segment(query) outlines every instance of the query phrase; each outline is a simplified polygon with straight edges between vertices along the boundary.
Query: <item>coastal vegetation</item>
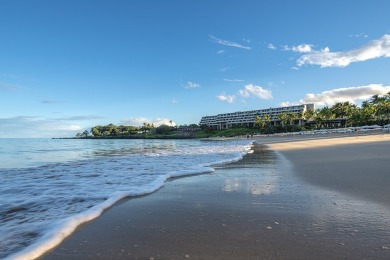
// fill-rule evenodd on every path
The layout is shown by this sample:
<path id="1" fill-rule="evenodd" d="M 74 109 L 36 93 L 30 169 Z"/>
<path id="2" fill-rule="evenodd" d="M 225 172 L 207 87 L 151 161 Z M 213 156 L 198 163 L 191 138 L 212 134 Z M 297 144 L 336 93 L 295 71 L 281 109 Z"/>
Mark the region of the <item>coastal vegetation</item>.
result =
<path id="1" fill-rule="evenodd" d="M 85 131 L 76 135 L 76 138 L 119 138 L 170 139 L 203 138 L 225 136 L 223 137 L 244 136 L 251 135 L 259 133 L 264 134 L 268 134 L 309 130 L 369 125 L 384 125 L 390 123 L 390 92 L 383 96 L 375 95 L 367 100 L 363 101 L 360 107 L 348 102 L 339 102 L 330 107 L 326 106 L 315 110 L 308 110 L 303 113 L 282 113 L 278 115 L 278 120 L 272 120 L 270 115 L 266 114 L 257 116 L 254 127 L 249 127 L 241 126 L 228 129 L 219 130 L 203 125 L 192 124 L 188 125 L 174 126 L 165 124 L 155 127 L 153 124 L 145 123 L 141 126 L 129 126 L 109 124 L 104 126 L 100 125 L 92 127 L 90 131 Z"/>
<path id="2" fill-rule="evenodd" d="M 339 102 L 330 107 L 326 106 L 315 110 L 308 110 L 303 113 L 293 113 L 289 112 L 278 114 L 278 123 L 272 122 L 270 115 L 256 116 L 256 125 L 259 129 L 261 133 L 269 133 L 290 132 L 306 130 L 346 127 L 354 127 L 368 125 L 385 125 L 390 123 L 390 92 L 383 96 L 375 95 L 367 100 L 363 101 L 360 107 L 347 101 L 348 102 Z"/>

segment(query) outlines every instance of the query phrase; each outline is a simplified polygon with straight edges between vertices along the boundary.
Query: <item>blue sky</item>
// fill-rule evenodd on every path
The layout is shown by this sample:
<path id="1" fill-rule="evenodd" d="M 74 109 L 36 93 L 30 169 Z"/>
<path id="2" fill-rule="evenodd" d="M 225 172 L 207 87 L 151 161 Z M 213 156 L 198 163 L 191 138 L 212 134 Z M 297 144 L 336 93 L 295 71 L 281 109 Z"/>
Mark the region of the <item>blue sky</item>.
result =
<path id="1" fill-rule="evenodd" d="M 159 124 L 173 120 L 177 125 L 198 123 L 202 116 L 207 115 L 304 103 L 314 103 L 319 107 L 341 101 L 358 103 L 374 94 L 383 94 L 390 91 L 390 22 L 388 14 L 390 0 L 360 1 L 232 1 L 178 0 L 88 1 L 70 0 L 56 1 L 0 0 L 0 137 L 50 137 L 69 136 L 99 124 L 120 124 L 141 125 L 145 122 Z"/>

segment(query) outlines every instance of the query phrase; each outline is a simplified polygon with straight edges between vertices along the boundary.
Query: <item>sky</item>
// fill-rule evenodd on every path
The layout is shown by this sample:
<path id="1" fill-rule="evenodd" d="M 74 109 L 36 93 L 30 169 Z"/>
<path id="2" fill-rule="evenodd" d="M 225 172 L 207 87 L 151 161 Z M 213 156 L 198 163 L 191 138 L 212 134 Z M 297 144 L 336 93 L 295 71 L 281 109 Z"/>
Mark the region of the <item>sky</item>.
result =
<path id="1" fill-rule="evenodd" d="M 177 125 L 199 123 L 202 116 L 314 102 L 316 108 L 346 101 L 358 104 L 375 94 L 384 94 L 390 91 L 390 0 L 323 1 L 251 0 L 238 1 L 228 0 L 88 0 L 0 0 L 0 138 L 39 137 L 69 137 L 97 125 L 119 124 L 139 126 L 144 123 L 167 124 L 171 121 Z"/>

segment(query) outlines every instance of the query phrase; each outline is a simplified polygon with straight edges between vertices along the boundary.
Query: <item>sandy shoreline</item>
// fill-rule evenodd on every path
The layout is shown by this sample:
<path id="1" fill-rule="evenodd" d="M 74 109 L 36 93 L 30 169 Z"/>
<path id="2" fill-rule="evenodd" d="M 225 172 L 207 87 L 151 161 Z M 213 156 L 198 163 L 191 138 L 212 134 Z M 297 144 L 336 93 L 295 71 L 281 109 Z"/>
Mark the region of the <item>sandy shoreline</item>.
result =
<path id="1" fill-rule="evenodd" d="M 390 258 L 390 192 L 389 161 L 390 135 L 357 136 L 312 140 L 299 140 L 313 137 L 280 137 L 258 138 L 257 142 L 269 146 L 257 145 L 254 154 L 248 154 L 242 161 L 216 169 L 216 173 L 172 180 L 159 191 L 141 198 L 125 200 L 109 210 L 96 220 L 80 228 L 69 238 L 42 259 L 250 259 L 327 259 L 331 258 L 376 259 Z"/>
<path id="2" fill-rule="evenodd" d="M 379 135 L 352 136 L 340 138 L 299 141 L 287 143 L 281 143 L 269 144 L 270 148 L 280 152 L 289 160 L 293 162 L 295 171 L 300 177 L 309 183 L 362 198 L 378 202 L 390 207 L 390 134 L 381 134 Z"/>

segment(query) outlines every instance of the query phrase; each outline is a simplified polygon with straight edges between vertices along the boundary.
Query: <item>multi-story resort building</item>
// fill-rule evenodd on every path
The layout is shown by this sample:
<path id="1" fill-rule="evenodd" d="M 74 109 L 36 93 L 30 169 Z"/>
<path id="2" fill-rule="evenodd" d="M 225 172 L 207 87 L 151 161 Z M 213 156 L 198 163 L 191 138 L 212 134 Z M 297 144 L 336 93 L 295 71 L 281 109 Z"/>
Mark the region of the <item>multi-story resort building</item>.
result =
<path id="1" fill-rule="evenodd" d="M 308 110 L 314 110 L 314 104 L 303 104 L 301 105 L 264 109 L 259 110 L 245 111 L 230 113 L 220 114 L 212 116 L 204 116 L 200 121 L 199 125 L 211 127 L 217 129 L 227 129 L 238 126 L 243 126 L 252 127 L 255 125 L 257 116 L 261 117 L 266 114 L 270 115 L 271 119 L 271 123 L 275 125 L 280 124 L 280 119 L 279 121 L 278 115 L 284 113 L 298 113 L 304 112 Z"/>

